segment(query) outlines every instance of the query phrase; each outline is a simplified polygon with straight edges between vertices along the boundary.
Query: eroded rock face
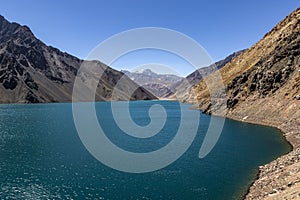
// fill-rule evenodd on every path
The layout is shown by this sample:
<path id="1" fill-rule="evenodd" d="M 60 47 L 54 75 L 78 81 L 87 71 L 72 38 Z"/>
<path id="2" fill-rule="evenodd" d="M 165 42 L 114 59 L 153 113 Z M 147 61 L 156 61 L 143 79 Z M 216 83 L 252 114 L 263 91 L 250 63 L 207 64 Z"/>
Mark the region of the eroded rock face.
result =
<path id="1" fill-rule="evenodd" d="M 27 103 L 50 102 L 60 102 L 71 101 L 72 97 L 72 90 L 75 77 L 80 66 L 83 61 L 66 53 L 64 53 L 53 47 L 46 45 L 35 37 L 27 26 L 22 26 L 16 23 L 9 23 L 4 17 L 0 16 L 0 92 L 1 94 L 0 103 Z M 108 67 L 106 71 L 99 81 L 99 89 L 96 93 L 96 100 L 110 100 L 111 96 L 111 92 L 116 83 L 123 75 L 123 74 Z M 137 89 L 135 96 L 131 99 L 156 99 L 152 94 L 145 90 Z M 129 87 L 135 85 L 135 83 L 128 81 Z M 99 65 L 105 65 L 99 62 Z M 129 92 L 124 90 L 124 93 Z"/>
<path id="2" fill-rule="evenodd" d="M 268 95 L 273 94 L 278 90 L 285 84 L 286 84 L 290 77 L 296 70 L 296 66 L 298 66 L 300 61 L 300 32 L 297 32 L 288 37 L 288 39 L 285 38 L 280 41 L 278 45 L 274 51 L 264 57 L 258 62 L 250 69 L 240 75 L 236 77 L 227 85 L 228 97 L 228 102 L 235 102 L 243 98 L 253 94 L 258 94 L 262 98 Z M 235 104 L 229 103 L 229 108 L 233 108 Z"/>

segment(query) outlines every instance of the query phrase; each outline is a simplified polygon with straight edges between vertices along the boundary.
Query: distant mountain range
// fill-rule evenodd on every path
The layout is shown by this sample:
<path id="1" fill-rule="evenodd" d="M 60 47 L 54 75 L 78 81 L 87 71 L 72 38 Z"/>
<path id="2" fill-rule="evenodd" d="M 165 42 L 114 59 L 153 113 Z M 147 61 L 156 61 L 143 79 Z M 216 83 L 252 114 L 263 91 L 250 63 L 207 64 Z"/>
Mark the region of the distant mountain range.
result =
<path id="1" fill-rule="evenodd" d="M 46 45 L 34 36 L 30 29 L 26 26 L 22 26 L 16 23 L 10 23 L 2 16 L 0 16 L 0 103 L 27 103 L 50 102 L 67 102 L 72 100 L 72 91 L 75 77 L 79 68 L 83 61 L 69 54 L 62 52 L 56 48 Z M 114 87 L 123 74 L 98 61 L 94 63 L 103 69 L 108 67 L 100 79 L 95 96 L 97 101 L 102 101 L 111 100 L 112 91 Z M 131 100 L 142 99 L 156 99 L 156 97 L 146 90 L 142 88 L 138 88 L 130 98 Z M 128 88 L 135 88 L 137 85 L 128 78 L 124 76 L 124 81 L 126 82 L 126 86 L 122 88 L 120 99 L 126 99 L 129 93 Z M 84 78 L 87 74 L 78 74 Z"/>
<path id="2" fill-rule="evenodd" d="M 125 74 L 132 80 L 141 86 L 145 88 L 156 96 L 160 98 L 164 98 L 177 99 L 177 96 L 188 95 L 190 94 L 191 87 L 187 88 L 186 81 L 188 81 L 188 86 L 193 86 L 199 82 L 203 78 L 221 68 L 231 61 L 233 59 L 242 53 L 245 50 L 240 50 L 242 51 L 235 52 L 224 59 L 217 62 L 209 66 L 200 68 L 187 76 L 186 78 L 181 77 L 171 74 L 158 74 L 154 72 L 149 69 L 145 69 L 135 72 L 130 72 L 126 70 L 120 70 Z"/>
<path id="3" fill-rule="evenodd" d="M 169 96 L 174 93 L 171 90 L 172 86 L 176 83 L 182 80 L 184 78 L 171 74 L 158 74 L 154 72 L 149 69 L 145 69 L 137 72 L 131 72 L 124 70 L 120 71 L 125 74 L 132 80 L 141 86 L 145 88 L 156 96 L 162 98 Z"/>

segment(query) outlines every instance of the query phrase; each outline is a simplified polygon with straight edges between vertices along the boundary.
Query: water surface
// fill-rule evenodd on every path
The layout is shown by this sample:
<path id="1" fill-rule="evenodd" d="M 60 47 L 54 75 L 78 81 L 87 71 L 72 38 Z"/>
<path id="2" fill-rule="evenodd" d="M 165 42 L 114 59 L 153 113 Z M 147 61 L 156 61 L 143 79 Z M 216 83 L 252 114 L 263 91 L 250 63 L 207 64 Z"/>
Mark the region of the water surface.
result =
<path id="1" fill-rule="evenodd" d="M 72 116 L 72 105 L 68 103 L 62 104 L 8 105 L 0 105 L 0 180 L 1 186 L 0 199 L 179 199 L 238 199 L 246 192 L 247 188 L 257 173 L 258 166 L 262 165 L 289 151 L 291 147 L 284 140 L 279 130 L 268 127 L 238 122 L 226 119 L 222 134 L 215 148 L 203 159 L 198 159 L 198 154 L 211 117 L 202 113 L 197 136 L 188 151 L 184 153 L 182 157 L 172 164 L 165 168 L 157 171 L 143 174 L 133 174 L 116 171 L 104 165 L 91 156 L 81 142 L 75 128 Z M 130 111 L 136 124 L 147 125 L 150 121 L 147 114 L 150 106 L 156 103 L 163 105 L 166 109 L 168 116 L 167 122 L 159 134 L 147 139 L 140 139 L 132 138 L 122 132 L 113 121 L 109 103 L 96 103 L 97 114 L 101 125 L 111 140 L 120 147 L 133 152 L 149 152 L 160 148 L 169 143 L 176 133 L 180 122 L 180 107 L 178 102 L 158 101 L 138 101 L 130 103 Z M 191 106 L 186 104 L 183 109 L 190 109 Z M 189 112 L 200 112 L 195 109 Z"/>

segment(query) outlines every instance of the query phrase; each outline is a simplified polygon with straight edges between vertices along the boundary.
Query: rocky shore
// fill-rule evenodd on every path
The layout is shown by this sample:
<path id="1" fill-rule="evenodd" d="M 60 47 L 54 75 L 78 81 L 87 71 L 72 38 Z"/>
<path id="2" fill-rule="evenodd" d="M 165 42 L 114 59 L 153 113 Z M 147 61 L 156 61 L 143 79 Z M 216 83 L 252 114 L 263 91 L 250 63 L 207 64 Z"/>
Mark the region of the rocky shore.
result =
<path id="1" fill-rule="evenodd" d="M 280 157 L 268 164 L 259 167 L 259 173 L 258 178 L 254 182 L 250 188 L 248 193 L 245 198 L 246 200 L 261 199 L 271 200 L 294 199 L 300 199 L 300 128 L 299 124 L 291 122 L 293 123 L 284 123 L 276 127 L 283 130 L 284 136 L 287 140 L 292 146 L 293 150 L 289 153 L 285 155 Z M 274 126 L 273 124 L 263 123 L 253 120 L 247 122 Z"/>
<path id="2" fill-rule="evenodd" d="M 248 123 L 270 126 L 280 129 L 283 134 L 283 136 L 291 146 L 291 150 L 288 154 L 284 155 L 269 163 L 258 168 L 259 172 L 256 178 L 253 182 L 247 193 L 244 197 L 245 200 L 300 200 L 300 108 L 299 110 L 300 102 L 294 101 L 297 106 L 298 111 L 296 116 L 286 121 L 276 121 L 275 117 L 266 118 L 265 116 L 256 115 L 252 113 L 246 116 L 243 111 L 247 108 L 238 108 L 241 110 L 229 111 L 225 117 L 235 120 Z"/>

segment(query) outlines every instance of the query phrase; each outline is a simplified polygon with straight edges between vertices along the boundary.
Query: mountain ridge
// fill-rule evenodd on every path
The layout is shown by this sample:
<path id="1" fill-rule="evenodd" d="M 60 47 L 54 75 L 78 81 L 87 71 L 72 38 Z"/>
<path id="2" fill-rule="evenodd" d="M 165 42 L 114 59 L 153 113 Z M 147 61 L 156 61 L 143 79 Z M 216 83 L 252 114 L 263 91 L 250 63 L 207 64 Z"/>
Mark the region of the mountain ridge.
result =
<path id="1" fill-rule="evenodd" d="M 1 16 L 0 21 L 0 92 L 1 95 L 0 103 L 32 103 L 55 102 L 68 102 L 72 100 L 72 93 L 74 81 L 81 64 L 84 62 L 93 62 L 91 61 L 84 61 L 78 58 L 51 46 L 48 46 L 35 37 L 28 26 L 21 25 L 15 22 L 11 23 Z M 96 101 L 102 101 L 111 100 L 112 92 L 114 87 L 124 74 L 113 69 L 98 61 L 96 65 L 105 71 L 99 81 L 95 96 Z M 122 86 L 122 93 L 119 99 L 157 99 L 150 92 L 139 87 L 128 78 L 124 76 L 123 80 L 128 84 L 127 88 Z M 132 96 L 128 97 L 129 93 L 128 88 L 138 88 Z M 86 74 L 80 74 L 80 76 L 86 76 Z"/>
<path id="2" fill-rule="evenodd" d="M 185 102 L 190 101 L 196 97 L 192 91 L 192 87 L 194 87 L 199 81 L 208 76 L 219 69 L 220 69 L 243 52 L 246 50 L 241 50 L 239 51 L 233 52 L 233 53 L 223 59 L 216 62 L 208 66 L 200 68 L 196 70 L 190 74 L 185 78 L 182 80 L 175 83 L 171 86 L 171 91 L 174 91 L 165 97 L 167 97 L 173 99 L 178 99 L 181 101 Z"/>

